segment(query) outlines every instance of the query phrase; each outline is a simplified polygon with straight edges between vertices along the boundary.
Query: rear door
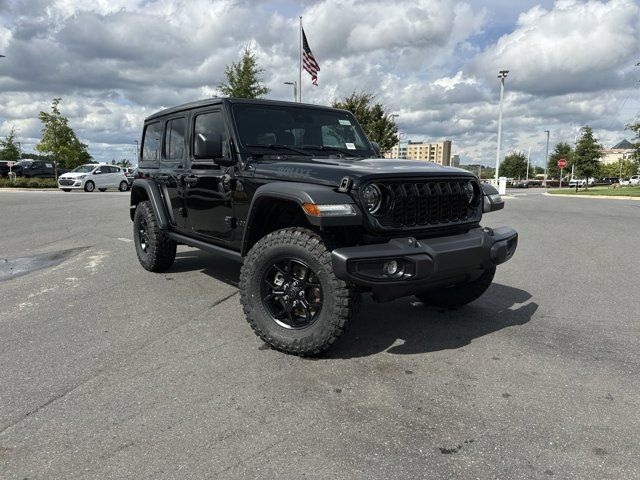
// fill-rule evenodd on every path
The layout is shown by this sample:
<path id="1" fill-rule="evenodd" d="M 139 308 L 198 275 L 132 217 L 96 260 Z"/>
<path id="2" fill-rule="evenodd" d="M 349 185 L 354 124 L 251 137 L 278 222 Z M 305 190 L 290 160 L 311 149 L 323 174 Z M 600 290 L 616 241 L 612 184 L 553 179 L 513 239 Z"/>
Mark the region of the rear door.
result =
<path id="1" fill-rule="evenodd" d="M 164 120 L 164 130 L 163 151 L 160 162 L 159 171 L 159 180 L 168 203 L 172 222 L 178 229 L 182 230 L 186 228 L 185 192 L 186 186 L 184 181 L 186 161 L 186 144 L 187 116 L 184 114 Z"/>
<path id="2" fill-rule="evenodd" d="M 186 198 L 189 228 L 192 233 L 218 240 L 222 243 L 229 243 L 233 232 L 232 222 L 233 212 L 230 184 L 232 180 L 227 173 L 228 167 L 221 167 L 214 162 L 215 158 L 230 157 L 229 144 L 229 133 L 221 107 L 195 112 L 190 122 L 191 139 L 190 144 L 189 168 L 185 175 L 186 193 Z"/>

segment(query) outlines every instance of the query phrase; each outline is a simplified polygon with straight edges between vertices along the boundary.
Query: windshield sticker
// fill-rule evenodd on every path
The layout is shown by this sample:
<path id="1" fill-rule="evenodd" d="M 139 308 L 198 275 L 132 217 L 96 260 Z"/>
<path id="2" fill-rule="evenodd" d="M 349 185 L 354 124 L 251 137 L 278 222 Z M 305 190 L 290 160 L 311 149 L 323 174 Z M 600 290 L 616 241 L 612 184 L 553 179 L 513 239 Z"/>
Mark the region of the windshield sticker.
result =
<path id="1" fill-rule="evenodd" d="M 351 150 L 355 150 L 356 148 L 354 143 L 345 143 L 347 149 Z"/>
<path id="2" fill-rule="evenodd" d="M 340 119 L 339 121 L 340 125 L 350 126 L 351 124 L 352 123 L 348 120 L 346 120 Z"/>

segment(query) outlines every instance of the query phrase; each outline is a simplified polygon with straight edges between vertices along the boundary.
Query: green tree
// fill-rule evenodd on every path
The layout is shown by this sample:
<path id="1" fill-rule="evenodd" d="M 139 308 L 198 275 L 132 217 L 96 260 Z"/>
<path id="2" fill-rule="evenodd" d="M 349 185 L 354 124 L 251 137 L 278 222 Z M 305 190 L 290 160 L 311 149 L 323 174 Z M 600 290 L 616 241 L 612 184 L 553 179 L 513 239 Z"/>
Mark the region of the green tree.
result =
<path id="1" fill-rule="evenodd" d="M 114 165 L 120 166 L 126 168 L 131 167 L 132 165 L 129 159 L 128 159 L 125 158 L 118 161 L 117 161 L 114 159 L 112 159 L 111 164 Z"/>
<path id="2" fill-rule="evenodd" d="M 14 161 L 14 162 L 19 160 L 21 155 L 21 150 L 14 127 L 12 127 L 9 133 L 4 139 L 0 139 L 0 160 Z"/>
<path id="3" fill-rule="evenodd" d="M 634 132 L 635 136 L 633 139 L 632 143 L 635 151 L 634 151 L 632 159 L 635 162 L 637 171 L 640 171 L 640 121 L 635 123 L 631 123 L 626 126 L 626 129 Z"/>
<path id="4" fill-rule="evenodd" d="M 375 101 L 375 96 L 373 93 L 361 92 L 355 92 L 341 101 L 335 101 L 331 104 L 334 108 L 338 108 L 350 111 L 356 118 L 364 130 L 369 140 L 374 141 L 378 143 L 383 154 L 391 150 L 392 147 L 398 143 L 398 131 L 397 126 L 390 114 L 381 103 Z"/>
<path id="5" fill-rule="evenodd" d="M 39 118 L 43 124 L 41 141 L 35 146 L 36 150 L 46 155 L 57 163 L 60 167 L 73 168 L 84 163 L 88 163 L 92 158 L 87 149 L 87 145 L 80 141 L 73 130 L 69 125 L 68 118 L 61 114 L 59 107 L 61 98 L 54 98 L 51 105 L 51 113 L 40 111 Z"/>
<path id="6" fill-rule="evenodd" d="M 633 175 L 637 174 L 638 170 L 637 164 L 632 160 L 621 160 L 617 162 L 606 165 L 602 165 L 600 168 L 600 173 L 602 177 L 614 177 L 627 178 Z"/>
<path id="7" fill-rule="evenodd" d="M 515 150 L 514 152 L 506 156 L 499 166 L 499 176 L 503 176 L 509 178 L 515 178 L 520 179 L 526 177 L 527 167 L 527 160 L 525 154 Z"/>
<path id="8" fill-rule="evenodd" d="M 585 126 L 582 130 L 582 134 L 576 145 L 574 158 L 575 172 L 576 177 L 585 179 L 594 178 L 598 175 L 600 167 L 600 162 L 599 160 L 602 156 L 602 147 L 595 138 L 591 127 Z M 587 181 L 585 188 L 589 185 Z"/>
<path id="9" fill-rule="evenodd" d="M 262 84 L 259 77 L 265 71 L 258 66 L 256 55 L 249 46 L 245 46 L 241 60 L 226 67 L 225 72 L 227 83 L 220 84 L 219 88 L 224 96 L 239 98 L 259 98 L 269 93 L 270 89 Z"/>
<path id="10" fill-rule="evenodd" d="M 570 171 L 572 162 L 573 152 L 571 145 L 565 142 L 561 142 L 556 144 L 553 151 L 549 156 L 547 171 L 547 176 L 551 179 L 559 179 L 560 175 L 560 169 L 557 165 L 558 159 L 565 159 L 567 162 L 567 167 L 564 168 L 563 175 Z"/>

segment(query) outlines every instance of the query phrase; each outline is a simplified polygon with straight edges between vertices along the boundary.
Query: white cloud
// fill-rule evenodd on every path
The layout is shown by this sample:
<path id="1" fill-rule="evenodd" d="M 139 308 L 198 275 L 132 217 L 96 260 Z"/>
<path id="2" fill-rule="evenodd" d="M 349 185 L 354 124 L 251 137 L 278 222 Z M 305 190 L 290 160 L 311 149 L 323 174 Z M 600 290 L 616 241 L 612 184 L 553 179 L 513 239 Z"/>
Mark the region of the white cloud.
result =
<path id="1" fill-rule="evenodd" d="M 640 5 L 632 0 L 612 0 L 608 2 L 564 0 L 556 3 L 553 9 L 547 10 L 539 6 L 534 7 L 519 16 L 516 27 L 511 33 L 504 35 L 494 44 L 489 47 L 472 62 L 471 70 L 476 74 L 490 78 L 500 69 L 510 69 L 509 82 L 510 88 L 534 94 L 552 95 L 583 91 L 594 91 L 607 88 L 621 88 L 633 84 L 632 66 L 636 63 L 640 44 Z"/>
<path id="2" fill-rule="evenodd" d="M 62 110 L 95 157 L 107 160 L 132 153 L 132 142 L 139 137 L 143 118 L 161 108 L 213 95 L 224 78 L 224 66 L 238 59 L 244 45 L 252 44 L 265 71 L 264 81 L 272 90 L 270 98 L 291 99 L 292 91 L 283 82 L 297 79 L 298 45 L 298 15 L 303 15 L 309 43 L 321 66 L 318 87 L 311 87 L 308 75 L 303 72 L 303 95 L 306 102 L 325 104 L 359 90 L 371 91 L 398 116 L 399 127 L 411 139 L 452 138 L 455 150 L 463 153 L 463 161 L 494 162 L 498 97 L 496 71 L 506 65 L 510 70 L 505 105 L 503 150 L 543 147 L 543 130 L 552 129 L 552 141 L 567 139 L 579 124 L 591 123 L 604 141 L 612 143 L 624 135 L 623 126 L 640 107 L 634 84 L 640 73 L 632 69 L 640 44 L 640 8 L 632 0 L 551 2 L 490 0 L 400 0 L 391 4 L 381 0 L 326 0 L 310 3 L 298 12 L 298 3 L 285 1 L 203 0 L 76 0 L 0 2 L 0 52 L 8 56 L 0 61 L 0 136 L 16 124 L 28 150 L 39 138 L 38 111 L 47 110 L 52 97 L 63 96 Z"/>

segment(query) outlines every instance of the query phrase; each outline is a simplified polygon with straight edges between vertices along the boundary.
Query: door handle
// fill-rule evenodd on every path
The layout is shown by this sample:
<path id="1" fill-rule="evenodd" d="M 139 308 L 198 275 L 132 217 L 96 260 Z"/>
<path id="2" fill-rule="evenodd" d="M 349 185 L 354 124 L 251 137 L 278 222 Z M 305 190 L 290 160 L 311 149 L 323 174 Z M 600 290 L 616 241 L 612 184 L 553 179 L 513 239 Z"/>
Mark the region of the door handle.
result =
<path id="1" fill-rule="evenodd" d="M 198 177 L 193 175 L 185 175 L 183 178 L 184 182 L 189 185 L 194 185 L 198 183 Z"/>

